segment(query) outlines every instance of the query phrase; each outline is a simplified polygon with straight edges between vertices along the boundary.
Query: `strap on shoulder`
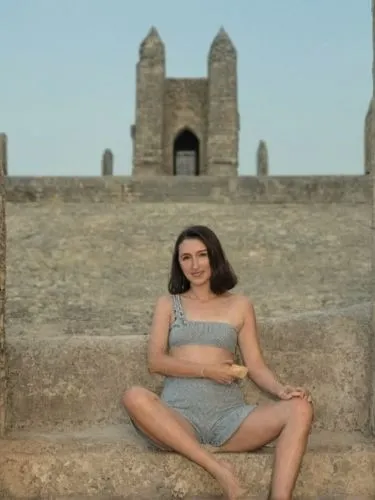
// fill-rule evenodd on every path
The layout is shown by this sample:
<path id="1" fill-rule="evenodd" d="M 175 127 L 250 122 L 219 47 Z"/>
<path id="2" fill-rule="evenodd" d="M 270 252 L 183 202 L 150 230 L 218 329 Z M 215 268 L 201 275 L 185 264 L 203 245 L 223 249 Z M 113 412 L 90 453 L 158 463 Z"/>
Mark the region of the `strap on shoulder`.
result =
<path id="1" fill-rule="evenodd" d="M 184 314 L 181 302 L 181 299 L 179 295 L 172 295 L 173 305 L 173 309 L 175 317 L 175 320 L 184 320 Z"/>

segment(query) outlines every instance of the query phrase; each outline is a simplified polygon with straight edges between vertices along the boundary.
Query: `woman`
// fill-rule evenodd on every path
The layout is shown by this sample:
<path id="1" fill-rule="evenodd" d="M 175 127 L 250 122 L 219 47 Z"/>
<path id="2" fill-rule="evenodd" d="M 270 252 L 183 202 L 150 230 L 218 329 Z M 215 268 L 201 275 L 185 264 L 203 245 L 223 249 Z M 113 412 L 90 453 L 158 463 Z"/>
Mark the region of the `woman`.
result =
<path id="1" fill-rule="evenodd" d="M 309 394 L 306 390 L 283 385 L 265 364 L 258 341 L 254 308 L 247 298 L 230 292 L 237 285 L 237 278 L 226 258 L 217 236 L 206 226 L 194 226 L 182 231 L 175 244 L 169 286 L 170 295 L 158 298 L 149 339 L 148 362 L 150 372 L 165 375 L 165 384 L 160 398 L 146 388 L 132 387 L 124 393 L 123 403 L 136 429 L 152 445 L 163 450 L 174 450 L 207 470 L 218 482 L 229 500 L 235 500 L 245 493 L 229 464 L 221 460 L 201 445 L 209 444 L 215 452 L 238 452 L 253 451 L 278 438 L 276 447 L 270 494 L 270 499 L 285 500 L 291 499 L 313 419 L 313 411 Z M 245 404 L 232 367 L 238 344 L 248 375 L 260 388 L 277 397 L 280 401 L 258 406 Z"/>

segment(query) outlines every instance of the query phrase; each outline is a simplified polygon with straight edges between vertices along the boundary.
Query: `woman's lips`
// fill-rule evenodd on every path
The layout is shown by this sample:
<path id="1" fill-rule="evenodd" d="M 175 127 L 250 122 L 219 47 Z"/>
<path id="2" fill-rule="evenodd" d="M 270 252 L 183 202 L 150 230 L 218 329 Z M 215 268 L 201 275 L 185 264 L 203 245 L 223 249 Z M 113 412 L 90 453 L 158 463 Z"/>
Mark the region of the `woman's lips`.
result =
<path id="1" fill-rule="evenodd" d="M 194 277 L 198 277 L 202 275 L 203 273 L 203 271 L 199 272 L 193 273 L 190 274 Z"/>

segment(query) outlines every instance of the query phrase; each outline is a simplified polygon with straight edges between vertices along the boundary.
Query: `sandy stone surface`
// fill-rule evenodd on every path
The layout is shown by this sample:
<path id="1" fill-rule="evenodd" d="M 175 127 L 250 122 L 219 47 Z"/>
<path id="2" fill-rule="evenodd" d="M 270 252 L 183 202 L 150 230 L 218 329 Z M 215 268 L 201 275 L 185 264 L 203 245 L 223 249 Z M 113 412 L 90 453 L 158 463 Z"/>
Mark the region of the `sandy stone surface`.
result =
<path id="1" fill-rule="evenodd" d="M 136 333 L 149 327 L 154 302 L 157 296 L 166 292 L 166 288 L 173 242 L 179 231 L 188 224 L 208 224 L 217 232 L 240 279 L 238 290 L 251 297 L 258 315 L 265 317 L 285 315 L 289 313 L 348 306 L 370 300 L 370 207 L 366 205 L 268 205 L 179 204 L 143 203 L 130 205 L 118 204 L 88 204 L 35 203 L 31 204 L 8 204 L 8 334 L 26 332 L 27 324 L 34 324 L 56 334 L 89 331 L 93 334 L 109 334 L 116 324 L 117 333 Z"/>

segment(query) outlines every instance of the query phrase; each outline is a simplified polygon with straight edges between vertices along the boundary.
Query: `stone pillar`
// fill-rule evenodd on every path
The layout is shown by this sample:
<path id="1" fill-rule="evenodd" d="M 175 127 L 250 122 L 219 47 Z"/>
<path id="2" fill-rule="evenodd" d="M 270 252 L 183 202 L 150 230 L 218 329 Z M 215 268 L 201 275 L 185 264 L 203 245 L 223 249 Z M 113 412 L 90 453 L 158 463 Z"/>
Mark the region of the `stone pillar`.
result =
<path id="1" fill-rule="evenodd" d="M 110 149 L 106 149 L 103 154 L 102 159 L 101 166 L 101 170 L 102 176 L 112 176 L 113 174 L 113 154 L 111 150 Z"/>
<path id="2" fill-rule="evenodd" d="M 2 162 L 4 175 L 6 176 L 8 175 L 7 156 L 7 138 L 6 134 L 2 133 L 0 135 L 0 162 Z"/>
<path id="3" fill-rule="evenodd" d="M 373 146 L 370 153 L 370 172 L 372 183 L 372 271 L 371 275 L 372 297 L 372 333 L 370 341 L 371 353 L 371 361 L 370 365 L 371 369 L 371 385 L 370 408 L 370 429 L 373 435 L 375 435 L 375 152 Z M 372 72 L 373 84 L 372 98 L 373 104 L 375 97 L 375 0 L 372 0 L 372 32 L 373 54 Z M 371 128 L 374 128 L 374 123 L 375 113 L 371 113 L 372 121 Z"/>
<path id="4" fill-rule="evenodd" d="M 364 130 L 364 174 L 369 175 L 371 171 L 371 151 L 374 146 L 373 142 L 372 123 L 372 100 L 371 98 L 368 108 L 365 119 Z"/>
<path id="5" fill-rule="evenodd" d="M 139 60 L 137 64 L 136 95 L 136 118 L 135 122 L 136 132 L 134 144 L 133 175 L 150 176 L 158 175 L 163 171 L 164 141 L 164 98 L 166 69 L 164 44 L 159 35 L 156 28 L 152 27 L 145 39 L 141 43 L 139 51 Z"/>
<path id="6" fill-rule="evenodd" d="M 269 167 L 268 152 L 266 142 L 261 140 L 259 143 L 257 153 L 257 176 L 267 176 L 269 173 Z"/>
<path id="7" fill-rule="evenodd" d="M 5 339 L 5 311 L 6 289 L 6 232 L 5 209 L 5 175 L 6 155 L 0 155 L 0 438 L 4 435 L 5 431 L 7 396 L 7 361 Z"/>
<path id="8" fill-rule="evenodd" d="M 239 125 L 239 119 L 237 87 L 237 51 L 225 30 L 221 28 L 211 44 L 208 57 L 208 100 L 207 123 L 207 175 L 214 176 L 238 176 Z"/>

